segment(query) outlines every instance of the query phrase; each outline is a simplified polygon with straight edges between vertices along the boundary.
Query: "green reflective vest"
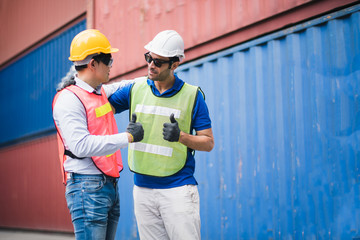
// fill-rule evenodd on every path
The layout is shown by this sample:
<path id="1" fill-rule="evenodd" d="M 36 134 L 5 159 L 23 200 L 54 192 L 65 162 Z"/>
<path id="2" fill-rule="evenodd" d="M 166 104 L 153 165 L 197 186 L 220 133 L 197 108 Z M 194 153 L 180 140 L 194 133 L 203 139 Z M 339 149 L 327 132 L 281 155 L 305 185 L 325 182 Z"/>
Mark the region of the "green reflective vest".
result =
<path id="1" fill-rule="evenodd" d="M 147 78 L 144 78 L 134 84 L 131 91 L 130 105 L 130 117 L 133 113 L 137 113 L 137 120 L 143 125 L 144 131 L 144 139 L 138 143 L 129 143 L 128 154 L 128 163 L 130 170 L 136 173 L 153 176 L 162 177 L 173 175 L 182 169 L 186 163 L 187 155 L 187 147 L 179 142 L 170 142 L 163 139 L 163 124 L 170 121 L 169 116 L 173 113 L 179 125 L 180 130 L 186 133 L 190 133 L 193 110 L 199 88 L 185 83 L 179 92 L 170 97 L 159 97 L 154 95 L 150 87 L 147 83 Z"/>

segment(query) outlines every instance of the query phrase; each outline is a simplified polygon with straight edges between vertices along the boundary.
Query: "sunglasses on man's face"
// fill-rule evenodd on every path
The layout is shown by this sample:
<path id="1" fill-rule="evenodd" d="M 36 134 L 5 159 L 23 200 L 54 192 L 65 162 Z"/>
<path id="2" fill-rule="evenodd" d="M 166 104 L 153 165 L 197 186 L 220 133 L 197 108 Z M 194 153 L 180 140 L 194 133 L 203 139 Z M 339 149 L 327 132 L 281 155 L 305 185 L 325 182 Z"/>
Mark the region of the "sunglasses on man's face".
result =
<path id="1" fill-rule="evenodd" d="M 173 61 L 171 60 L 167 61 L 159 59 L 152 58 L 152 57 L 149 52 L 148 52 L 144 54 L 146 62 L 150 64 L 151 64 L 152 60 L 153 61 L 155 66 L 160 68 L 163 65 L 161 64 L 169 63 L 171 66 L 171 64 Z"/>
<path id="2" fill-rule="evenodd" d="M 111 67 L 112 67 L 113 62 L 113 58 L 109 58 L 111 59 L 102 59 L 101 62 L 103 62 L 106 66 Z"/>
<path id="3" fill-rule="evenodd" d="M 110 54 L 102 54 L 100 57 L 99 56 L 97 61 L 99 61 L 103 63 L 105 63 L 103 64 L 109 67 L 112 67 L 113 61 L 112 55 Z"/>
<path id="4" fill-rule="evenodd" d="M 113 62 L 113 58 L 111 58 L 108 63 L 109 64 L 105 64 L 109 67 L 112 67 Z"/>

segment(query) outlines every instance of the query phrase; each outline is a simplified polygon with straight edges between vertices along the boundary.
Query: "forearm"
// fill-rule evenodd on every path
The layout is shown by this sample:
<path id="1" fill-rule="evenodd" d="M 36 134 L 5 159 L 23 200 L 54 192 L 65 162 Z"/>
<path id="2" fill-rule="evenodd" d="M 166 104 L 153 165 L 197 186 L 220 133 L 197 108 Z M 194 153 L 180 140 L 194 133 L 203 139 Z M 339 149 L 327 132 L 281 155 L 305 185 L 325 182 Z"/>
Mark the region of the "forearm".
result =
<path id="1" fill-rule="evenodd" d="M 127 147 L 130 137 L 128 133 L 122 133 L 111 135 L 91 135 L 88 129 L 87 124 L 86 112 L 83 105 L 77 97 L 72 93 L 66 90 L 64 90 L 59 97 L 54 107 L 53 114 L 54 120 L 66 147 L 69 150 L 75 155 L 79 157 L 83 157 L 102 156 L 111 154 L 122 148 Z"/>
<path id="2" fill-rule="evenodd" d="M 76 138 L 66 142 L 70 143 L 68 145 L 71 152 L 77 156 L 80 157 L 104 156 L 111 154 L 122 148 L 127 147 L 129 140 L 129 134 L 125 132 L 117 134 L 101 136 L 93 135 L 87 135 L 81 139 L 77 140 Z"/>
<path id="3" fill-rule="evenodd" d="M 214 145 L 214 140 L 211 133 L 211 136 L 205 135 L 193 135 L 185 133 L 181 131 L 180 133 L 180 137 L 179 142 L 192 149 L 200 151 L 205 151 L 209 152 L 213 149 Z"/>
<path id="4" fill-rule="evenodd" d="M 103 85 L 103 87 L 108 98 L 118 90 L 119 90 L 129 85 L 130 84 L 132 84 L 141 80 L 145 78 L 144 77 L 140 77 L 138 78 L 137 78 L 129 80 L 122 80 L 118 82 L 111 82 Z"/>
<path id="5" fill-rule="evenodd" d="M 110 84 L 104 84 L 103 87 L 107 97 L 109 98 L 111 95 L 119 89 L 120 89 L 134 82 L 134 80 L 121 80 L 123 81 L 108 83 Z"/>

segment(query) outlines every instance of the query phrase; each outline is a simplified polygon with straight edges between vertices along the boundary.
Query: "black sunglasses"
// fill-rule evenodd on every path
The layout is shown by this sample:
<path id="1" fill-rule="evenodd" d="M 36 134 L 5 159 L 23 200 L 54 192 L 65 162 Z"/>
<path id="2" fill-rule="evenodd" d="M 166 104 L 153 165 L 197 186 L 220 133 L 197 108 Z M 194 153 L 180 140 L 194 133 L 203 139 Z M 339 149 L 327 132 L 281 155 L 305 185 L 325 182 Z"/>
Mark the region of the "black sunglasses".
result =
<path id="1" fill-rule="evenodd" d="M 101 53 L 101 54 L 94 56 L 93 59 L 98 62 L 102 62 L 103 63 L 109 67 L 111 67 L 113 62 L 113 59 L 111 54 L 107 54 Z"/>
<path id="2" fill-rule="evenodd" d="M 150 64 L 153 60 L 155 66 L 160 68 L 163 65 L 161 64 L 169 63 L 169 67 L 170 69 L 173 62 L 173 60 L 171 60 L 167 61 L 153 58 L 152 57 L 149 52 L 148 52 L 144 54 L 146 62 Z"/>

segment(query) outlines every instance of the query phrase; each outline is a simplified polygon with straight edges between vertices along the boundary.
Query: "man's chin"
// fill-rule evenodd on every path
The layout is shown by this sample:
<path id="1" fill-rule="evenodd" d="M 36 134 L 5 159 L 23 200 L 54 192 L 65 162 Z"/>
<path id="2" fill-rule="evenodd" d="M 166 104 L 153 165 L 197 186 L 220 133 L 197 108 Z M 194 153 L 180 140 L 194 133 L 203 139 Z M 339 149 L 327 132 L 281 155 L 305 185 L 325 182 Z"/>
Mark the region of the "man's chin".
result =
<path id="1" fill-rule="evenodd" d="M 148 73 L 148 77 L 150 80 L 157 81 L 157 78 L 155 74 Z"/>

